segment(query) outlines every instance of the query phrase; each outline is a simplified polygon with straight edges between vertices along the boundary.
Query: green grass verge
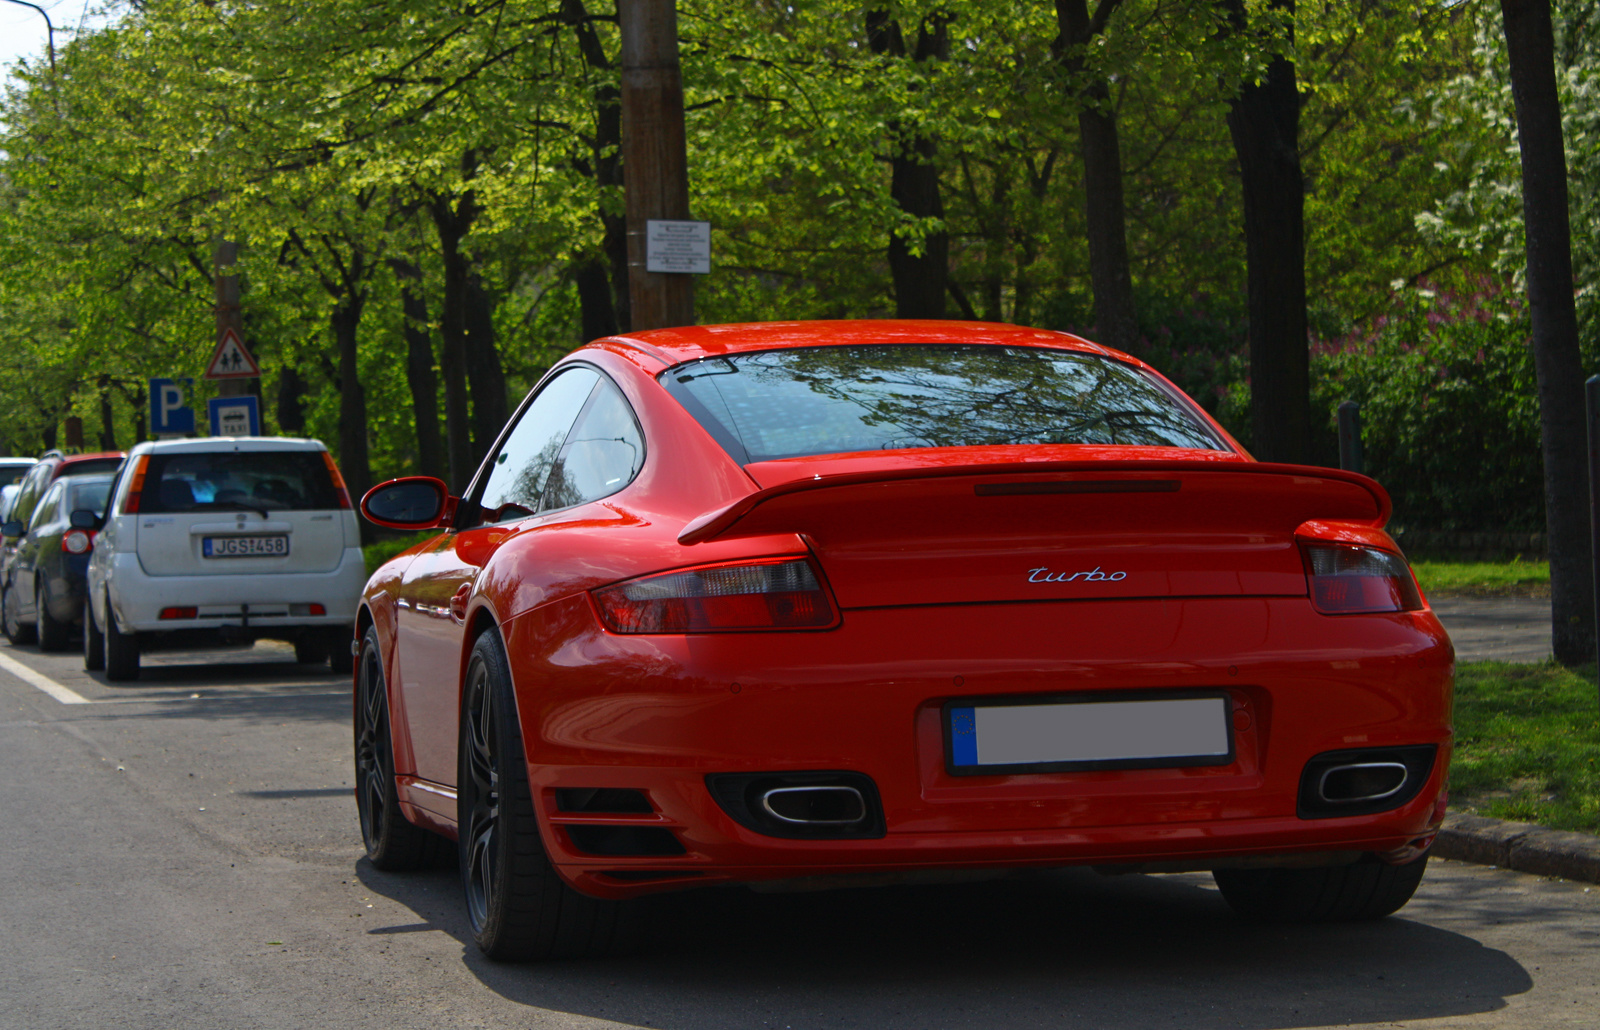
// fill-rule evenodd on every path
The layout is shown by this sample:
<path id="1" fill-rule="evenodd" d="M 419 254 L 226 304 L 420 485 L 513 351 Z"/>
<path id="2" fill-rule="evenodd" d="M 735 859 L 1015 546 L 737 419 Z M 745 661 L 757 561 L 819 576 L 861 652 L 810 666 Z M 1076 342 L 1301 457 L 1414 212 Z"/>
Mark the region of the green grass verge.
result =
<path id="1" fill-rule="evenodd" d="M 1482 662 L 1457 666 L 1455 720 L 1456 746 L 1450 777 L 1451 808 L 1493 817 L 1536 823 L 1553 828 L 1600 833 L 1600 693 L 1593 664 L 1570 670 L 1552 662 L 1533 664 Z"/>
<path id="2" fill-rule="evenodd" d="M 415 544 L 438 535 L 437 529 L 390 539 L 383 539 L 362 547 L 368 577 L 386 561 Z"/>
<path id="3" fill-rule="evenodd" d="M 1461 563 L 1421 561 L 1413 563 L 1413 568 L 1425 593 L 1431 596 L 1549 596 L 1549 562 L 1528 562 L 1516 560 L 1508 562 L 1481 562 Z"/>

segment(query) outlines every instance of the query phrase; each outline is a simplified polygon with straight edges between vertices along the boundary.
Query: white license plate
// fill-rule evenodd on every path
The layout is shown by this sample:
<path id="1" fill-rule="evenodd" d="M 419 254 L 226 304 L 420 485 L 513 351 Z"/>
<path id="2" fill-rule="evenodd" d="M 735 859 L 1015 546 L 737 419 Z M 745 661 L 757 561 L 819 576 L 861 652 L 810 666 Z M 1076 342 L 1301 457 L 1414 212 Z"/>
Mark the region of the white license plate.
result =
<path id="1" fill-rule="evenodd" d="M 1131 701 L 1080 700 L 1055 703 L 995 704 L 957 702 L 946 706 L 949 770 L 954 773 L 965 774 L 1081 768 L 1156 767 L 1227 764 L 1233 758 L 1229 699 L 1221 694 Z"/>
<path id="2" fill-rule="evenodd" d="M 289 552 L 289 538 L 285 535 L 259 535 L 253 536 L 202 537 L 202 555 L 207 558 L 267 556 L 286 556 Z"/>

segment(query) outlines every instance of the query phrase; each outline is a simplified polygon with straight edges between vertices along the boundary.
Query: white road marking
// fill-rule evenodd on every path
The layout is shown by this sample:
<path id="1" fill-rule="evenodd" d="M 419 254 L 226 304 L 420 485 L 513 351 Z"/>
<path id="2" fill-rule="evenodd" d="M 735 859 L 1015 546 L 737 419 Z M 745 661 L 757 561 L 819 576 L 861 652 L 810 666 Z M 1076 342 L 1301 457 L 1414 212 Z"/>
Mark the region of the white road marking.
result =
<path id="1" fill-rule="evenodd" d="M 0 668 L 63 704 L 76 705 L 158 704 L 163 703 L 228 700 L 262 696 L 254 693 L 204 694 L 185 693 L 181 698 L 169 695 L 162 696 L 89 699 L 5 654 L 0 652 Z M 290 697 L 313 697 L 348 696 L 348 690 L 320 691 L 299 691 L 267 696 Z M 269 684 L 250 684 L 254 687 L 295 687 L 307 684 L 273 683 Z"/>
<path id="2" fill-rule="evenodd" d="M 0 654 L 0 666 L 15 677 L 43 692 L 62 704 L 88 704 L 94 703 L 65 686 L 39 673 L 5 654 Z"/>

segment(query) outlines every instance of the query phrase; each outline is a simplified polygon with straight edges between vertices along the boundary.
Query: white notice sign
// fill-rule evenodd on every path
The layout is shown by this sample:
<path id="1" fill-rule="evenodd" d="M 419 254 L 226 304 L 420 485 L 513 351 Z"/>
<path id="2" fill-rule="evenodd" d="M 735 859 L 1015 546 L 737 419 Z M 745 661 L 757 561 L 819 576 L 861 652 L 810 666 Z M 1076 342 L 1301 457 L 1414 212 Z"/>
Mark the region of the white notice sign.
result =
<path id="1" fill-rule="evenodd" d="M 711 267 L 711 229 L 709 221 L 687 221 L 648 220 L 646 224 L 646 271 L 653 273 L 676 273 L 709 274 Z"/>

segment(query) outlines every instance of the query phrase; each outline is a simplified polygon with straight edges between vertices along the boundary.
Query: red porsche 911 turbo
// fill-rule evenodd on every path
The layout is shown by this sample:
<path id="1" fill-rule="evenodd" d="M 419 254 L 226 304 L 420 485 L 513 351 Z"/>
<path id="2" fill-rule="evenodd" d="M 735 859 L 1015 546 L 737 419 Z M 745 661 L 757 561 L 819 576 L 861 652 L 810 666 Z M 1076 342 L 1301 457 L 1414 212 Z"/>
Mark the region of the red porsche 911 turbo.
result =
<path id="1" fill-rule="evenodd" d="M 559 361 L 516 412 L 463 497 L 423 476 L 382 483 L 361 502 L 364 515 L 383 527 L 440 531 L 377 570 L 360 606 L 354 716 L 358 808 L 369 860 L 387 870 L 431 862 L 455 839 L 473 933 L 488 956 L 509 959 L 603 953 L 622 935 L 637 895 L 717 883 L 774 881 L 773 887 L 953 879 L 1002 869 L 1086 864 L 1121 871 L 1211 870 L 1227 902 L 1253 919 L 1315 920 L 1380 918 L 1411 898 L 1444 813 L 1454 651 L 1385 526 L 1390 501 L 1375 481 L 1344 471 L 1256 462 L 1181 391 L 1139 360 L 1066 334 L 976 323 L 864 321 L 688 327 L 597 340 Z"/>

